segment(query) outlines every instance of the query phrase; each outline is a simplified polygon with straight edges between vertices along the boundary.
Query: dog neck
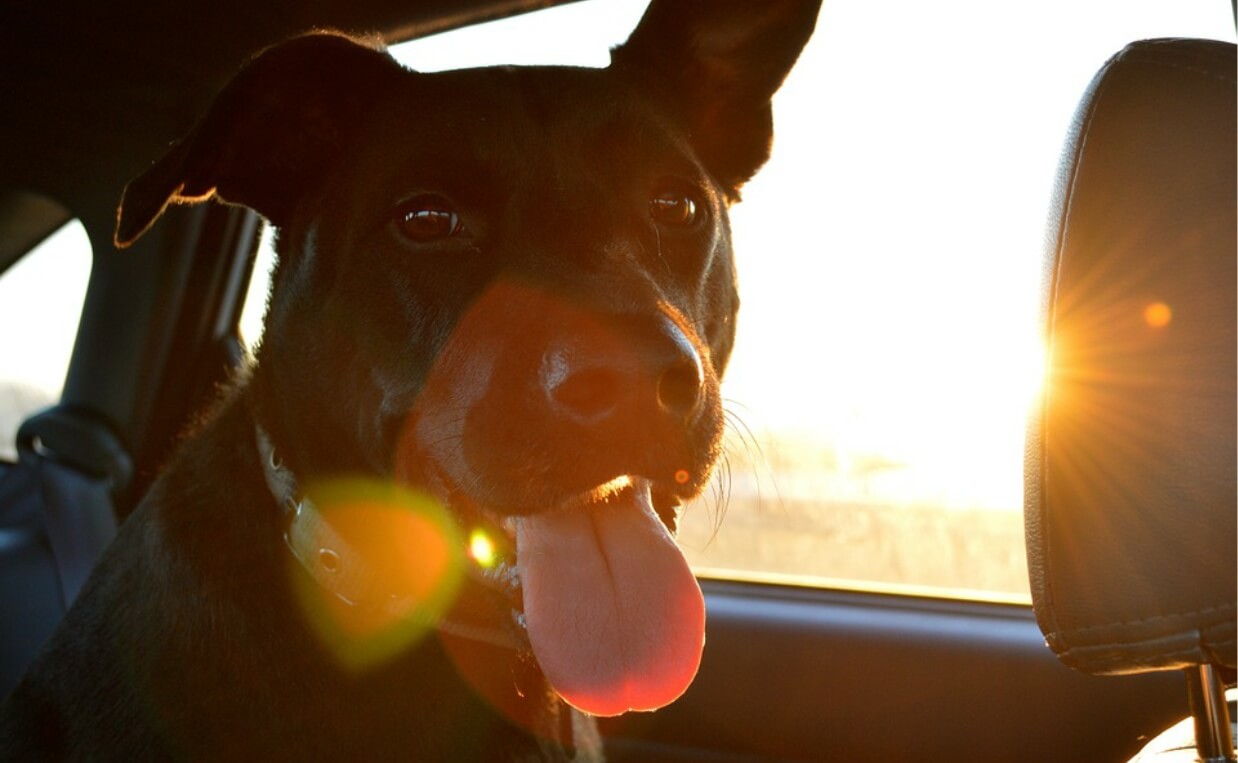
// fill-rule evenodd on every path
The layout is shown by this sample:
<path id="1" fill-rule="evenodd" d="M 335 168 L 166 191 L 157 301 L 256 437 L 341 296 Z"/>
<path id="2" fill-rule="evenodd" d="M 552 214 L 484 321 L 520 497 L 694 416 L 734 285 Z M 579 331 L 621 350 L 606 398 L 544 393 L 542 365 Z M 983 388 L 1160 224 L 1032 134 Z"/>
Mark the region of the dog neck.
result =
<path id="1" fill-rule="evenodd" d="M 425 612 L 407 596 L 390 590 L 363 553 L 354 548 L 331 524 L 311 499 L 299 490 L 295 475 L 283 464 L 265 431 L 256 426 L 256 441 L 267 487 L 283 512 L 285 524 L 283 537 L 290 552 L 304 571 L 321 587 L 348 606 L 384 610 L 399 618 L 408 618 L 410 612 Z M 432 617 L 427 614 L 412 615 L 424 619 L 423 624 L 450 635 L 520 652 L 531 651 L 518 613 L 513 613 L 502 597 L 485 586 L 467 580 L 455 602 L 444 615 Z"/>
<path id="2" fill-rule="evenodd" d="M 423 624 L 440 632 L 440 642 L 453 656 L 453 663 L 466 674 L 469 685 L 482 692 L 508 719 L 516 719 L 528 728 L 543 728 L 545 734 L 581 760 L 601 760 L 601 742 L 596 728 L 588 718 L 557 699 L 536 664 L 523 623 L 523 615 L 513 611 L 506 597 L 467 576 L 458 596 L 445 615 L 424 618 Z M 317 585 L 349 607 L 381 609 L 403 619 L 420 609 L 404 596 L 389 589 L 364 554 L 351 546 L 312 500 L 299 489 L 294 473 L 282 462 L 265 430 L 255 427 L 257 447 L 267 487 L 283 513 L 285 544 L 299 565 Z M 503 676 L 496 685 L 494 676 Z"/>

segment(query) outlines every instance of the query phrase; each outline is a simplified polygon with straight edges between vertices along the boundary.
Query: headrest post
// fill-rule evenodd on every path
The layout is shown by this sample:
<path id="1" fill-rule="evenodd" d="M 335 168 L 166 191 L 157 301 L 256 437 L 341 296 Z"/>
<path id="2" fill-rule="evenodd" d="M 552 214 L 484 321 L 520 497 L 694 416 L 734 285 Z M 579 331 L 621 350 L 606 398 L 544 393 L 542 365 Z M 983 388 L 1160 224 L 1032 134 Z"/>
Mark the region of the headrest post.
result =
<path id="1" fill-rule="evenodd" d="M 1211 665 L 1205 664 L 1186 669 L 1187 682 L 1191 709 L 1194 721 L 1196 745 L 1199 758 L 1203 763 L 1232 763 L 1236 760 L 1228 706 L 1224 693 L 1224 687 L 1216 668 Z"/>

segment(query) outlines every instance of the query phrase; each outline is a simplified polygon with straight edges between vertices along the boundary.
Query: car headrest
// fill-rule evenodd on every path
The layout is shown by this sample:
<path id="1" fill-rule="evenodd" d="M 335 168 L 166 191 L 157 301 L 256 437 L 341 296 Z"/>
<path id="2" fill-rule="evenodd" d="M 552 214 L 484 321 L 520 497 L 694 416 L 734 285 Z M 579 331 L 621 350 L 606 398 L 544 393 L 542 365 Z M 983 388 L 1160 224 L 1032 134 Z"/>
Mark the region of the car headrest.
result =
<path id="1" fill-rule="evenodd" d="M 1046 391 L 1029 431 L 1025 468 L 1025 521 L 1034 610 L 1048 644 L 1064 663 L 1092 674 L 1116 674 L 1208 664 L 1235 666 L 1238 505 L 1236 501 L 1236 305 L 1238 252 L 1236 210 L 1235 47 L 1228 43 L 1197 40 L 1150 40 L 1132 44 L 1108 61 L 1091 83 L 1078 108 L 1060 168 L 1047 241 L 1044 312 L 1049 358 Z"/>

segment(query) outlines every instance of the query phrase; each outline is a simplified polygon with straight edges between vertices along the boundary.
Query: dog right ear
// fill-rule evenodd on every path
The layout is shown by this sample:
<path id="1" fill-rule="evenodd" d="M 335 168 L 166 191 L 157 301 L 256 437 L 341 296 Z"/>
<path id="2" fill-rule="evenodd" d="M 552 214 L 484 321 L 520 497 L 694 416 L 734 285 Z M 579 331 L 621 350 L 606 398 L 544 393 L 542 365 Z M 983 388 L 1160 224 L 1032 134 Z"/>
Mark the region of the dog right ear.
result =
<path id="1" fill-rule="evenodd" d="M 739 189 L 768 158 L 772 134 L 771 97 L 784 80 L 813 31 L 822 0 L 653 0 L 629 40 L 611 52 L 613 65 L 639 73 L 662 88 L 684 112 L 691 137 L 708 169 L 737 199 Z"/>
<path id="2" fill-rule="evenodd" d="M 120 204 L 113 242 L 122 249 L 140 237 L 158 219 L 169 203 L 198 203 L 214 198 L 252 208 L 277 225 L 283 225 L 307 183 L 327 167 L 350 128 L 403 70 L 387 53 L 342 35 L 323 33 L 297 38 L 263 51 L 226 86 L 194 129 L 149 169 L 126 187 Z"/>

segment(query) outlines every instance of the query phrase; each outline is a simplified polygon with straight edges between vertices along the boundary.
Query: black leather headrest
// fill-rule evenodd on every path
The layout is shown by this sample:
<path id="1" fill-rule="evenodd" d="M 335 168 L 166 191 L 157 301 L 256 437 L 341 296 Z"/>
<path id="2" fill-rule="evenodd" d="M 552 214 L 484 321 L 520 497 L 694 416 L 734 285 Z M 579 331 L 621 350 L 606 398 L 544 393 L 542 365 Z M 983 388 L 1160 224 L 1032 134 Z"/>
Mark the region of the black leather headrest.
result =
<path id="1" fill-rule="evenodd" d="M 1093 80 L 1078 109 L 1060 172 L 1047 246 L 1045 314 L 1050 350 L 1048 383 L 1040 415 L 1029 430 L 1025 475 L 1025 519 L 1034 608 L 1049 645 L 1067 665 L 1092 673 L 1124 673 L 1208 663 L 1235 666 L 1238 505 L 1236 501 L 1236 294 L 1237 290 L 1235 48 L 1229 43 L 1194 40 L 1153 40 L 1132 44 L 1110 60 Z"/>

